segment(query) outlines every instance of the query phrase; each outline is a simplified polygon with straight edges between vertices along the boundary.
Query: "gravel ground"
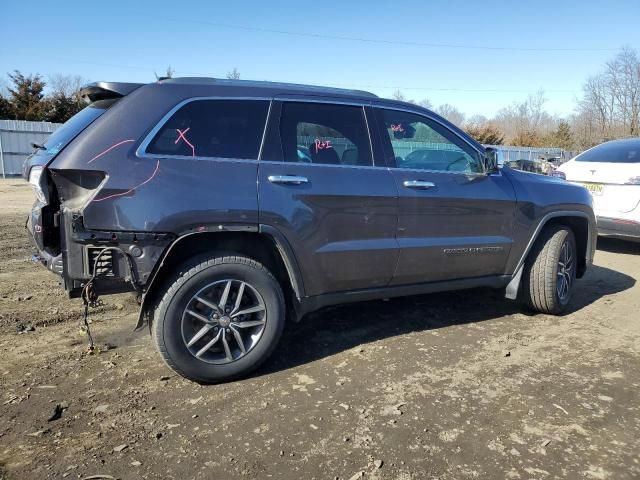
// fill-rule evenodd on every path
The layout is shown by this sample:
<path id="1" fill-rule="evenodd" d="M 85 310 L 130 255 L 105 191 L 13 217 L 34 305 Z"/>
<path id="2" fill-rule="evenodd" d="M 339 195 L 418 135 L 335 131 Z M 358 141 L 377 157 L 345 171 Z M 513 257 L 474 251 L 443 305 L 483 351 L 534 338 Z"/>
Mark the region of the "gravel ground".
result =
<path id="1" fill-rule="evenodd" d="M 562 317 L 535 315 L 502 298 L 499 291 L 477 290 L 364 303 L 328 309 L 311 315 L 298 325 L 289 325 L 275 355 L 252 378 L 216 386 L 200 386 L 177 377 L 163 365 L 146 332 L 132 333 L 137 309 L 130 296 L 106 297 L 104 306 L 91 314 L 93 333 L 102 353 L 86 355 L 86 342 L 78 328 L 81 302 L 66 299 L 54 276 L 31 262 L 23 226 L 32 198 L 26 183 L 16 179 L 0 183 L 0 479 L 87 478 L 133 478 L 426 479 L 508 478 L 513 479 L 640 479 L 640 285 L 640 245 L 600 240 L 595 266 L 578 284 L 570 312 Z M 60 418 L 49 421 L 56 411 Z"/>

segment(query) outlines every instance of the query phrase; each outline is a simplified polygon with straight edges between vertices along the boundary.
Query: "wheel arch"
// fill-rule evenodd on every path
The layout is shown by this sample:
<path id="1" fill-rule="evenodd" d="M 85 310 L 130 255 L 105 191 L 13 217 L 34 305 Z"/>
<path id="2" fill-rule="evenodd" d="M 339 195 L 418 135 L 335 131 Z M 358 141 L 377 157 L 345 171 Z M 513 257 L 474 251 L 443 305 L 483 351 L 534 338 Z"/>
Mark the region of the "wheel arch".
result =
<path id="1" fill-rule="evenodd" d="M 136 329 L 151 321 L 155 307 L 163 288 L 177 267 L 190 258 L 207 253 L 218 253 L 222 255 L 235 254 L 249 257 L 259 262 L 269 269 L 280 283 L 285 295 L 287 307 L 292 309 L 294 320 L 299 320 L 299 304 L 304 295 L 304 288 L 301 275 L 295 258 L 285 238 L 273 227 L 261 225 L 257 231 L 215 231 L 191 232 L 180 236 L 168 246 L 152 273 L 142 298 Z"/>
<path id="2" fill-rule="evenodd" d="M 584 274 L 589 263 L 589 258 L 592 245 L 595 240 L 590 223 L 591 219 L 587 213 L 580 211 L 557 211 L 546 214 L 538 224 L 519 260 L 513 274 L 512 279 L 507 286 L 505 292 L 506 298 L 513 299 L 517 298 L 525 263 L 530 253 L 533 246 L 539 237 L 544 228 L 550 225 L 561 225 L 569 227 L 573 231 L 576 241 L 576 247 L 578 251 L 577 260 L 578 260 L 576 274 L 577 278 L 581 278 Z"/>

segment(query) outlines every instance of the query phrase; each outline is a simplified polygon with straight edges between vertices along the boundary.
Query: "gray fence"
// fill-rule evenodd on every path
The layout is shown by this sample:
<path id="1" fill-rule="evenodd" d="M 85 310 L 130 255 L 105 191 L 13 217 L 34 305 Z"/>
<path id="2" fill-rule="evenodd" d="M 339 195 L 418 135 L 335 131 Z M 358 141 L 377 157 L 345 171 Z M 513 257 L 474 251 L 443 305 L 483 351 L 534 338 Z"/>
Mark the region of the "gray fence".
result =
<path id="1" fill-rule="evenodd" d="M 579 153 L 580 152 L 567 151 L 559 148 L 547 147 L 549 148 L 520 147 L 516 146 L 494 145 L 485 145 L 485 147 L 490 147 L 495 148 L 498 152 L 498 158 L 500 166 L 504 161 L 525 160 L 536 160 L 540 157 L 548 158 L 553 157 L 561 159 L 558 163 L 564 163 Z"/>
<path id="2" fill-rule="evenodd" d="M 24 161 L 34 150 L 31 143 L 36 143 L 40 144 L 44 142 L 52 132 L 56 130 L 61 124 L 45 122 L 37 122 L 17 120 L 0 120 L 0 165 L 2 177 L 21 175 Z"/>

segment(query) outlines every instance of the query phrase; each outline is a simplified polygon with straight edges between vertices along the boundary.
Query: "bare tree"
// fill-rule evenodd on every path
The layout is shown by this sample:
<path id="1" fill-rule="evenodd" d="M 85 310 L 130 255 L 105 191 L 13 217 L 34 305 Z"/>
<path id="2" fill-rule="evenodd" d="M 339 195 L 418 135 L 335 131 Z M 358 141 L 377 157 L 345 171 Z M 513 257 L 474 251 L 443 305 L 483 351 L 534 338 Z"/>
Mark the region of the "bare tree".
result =
<path id="1" fill-rule="evenodd" d="M 577 134 L 578 143 L 586 147 L 596 144 L 609 139 L 627 136 L 636 136 L 640 134 L 640 59 L 637 51 L 629 47 L 625 47 L 610 61 L 606 65 L 602 72 L 588 78 L 583 87 L 583 95 L 578 104 L 577 113 L 574 119 L 574 130 Z"/>
<path id="2" fill-rule="evenodd" d="M 427 99 L 422 99 L 416 104 L 423 108 L 429 109 L 433 109 L 433 105 L 431 101 Z"/>
<path id="3" fill-rule="evenodd" d="M 70 98 L 77 96 L 81 88 L 89 82 L 88 80 L 79 75 L 72 75 L 54 74 L 48 76 L 48 87 L 52 94 L 61 94 Z"/>
<path id="4" fill-rule="evenodd" d="M 403 101 L 408 101 L 404 94 L 401 92 L 402 91 L 398 89 L 393 92 L 392 97 L 394 100 Z"/>
<path id="5" fill-rule="evenodd" d="M 607 63 L 605 75 L 613 102 L 612 102 L 614 113 L 616 120 L 622 127 L 624 133 L 634 136 L 638 134 L 640 110 L 640 62 L 637 52 L 629 47 L 625 47 L 613 60 Z"/>
<path id="6" fill-rule="evenodd" d="M 175 69 L 173 69 L 169 64 L 166 69 L 164 73 L 165 74 L 159 75 L 154 71 L 154 75 L 158 81 L 172 78 L 175 74 Z"/>
<path id="7" fill-rule="evenodd" d="M 49 76 L 49 82 L 48 84 L 50 92 L 46 100 L 47 106 L 46 120 L 57 123 L 63 123 L 78 112 L 83 109 L 86 105 L 80 95 L 80 91 L 83 86 L 90 82 L 79 75 L 70 75 L 54 74 Z"/>
<path id="8" fill-rule="evenodd" d="M 544 90 L 540 90 L 534 94 L 530 94 L 522 103 L 515 102 L 509 106 L 499 110 L 492 122 L 506 135 L 508 143 L 517 143 L 521 145 L 525 143 L 531 146 L 535 143 L 539 143 L 539 139 L 550 133 L 556 126 L 557 120 L 547 113 L 544 107 L 546 100 Z"/>
<path id="9" fill-rule="evenodd" d="M 478 114 L 477 114 L 470 116 L 467 120 L 467 125 L 480 126 L 489 123 L 489 119 L 486 116 Z"/>
<path id="10" fill-rule="evenodd" d="M 226 77 L 228 79 L 230 79 L 237 80 L 241 78 L 240 73 L 236 67 L 234 67 L 232 71 L 227 72 Z"/>
<path id="11" fill-rule="evenodd" d="M 445 103 L 437 107 L 436 110 L 437 113 L 449 121 L 454 124 L 461 127 L 465 120 L 465 114 L 453 106 L 449 104 Z"/>

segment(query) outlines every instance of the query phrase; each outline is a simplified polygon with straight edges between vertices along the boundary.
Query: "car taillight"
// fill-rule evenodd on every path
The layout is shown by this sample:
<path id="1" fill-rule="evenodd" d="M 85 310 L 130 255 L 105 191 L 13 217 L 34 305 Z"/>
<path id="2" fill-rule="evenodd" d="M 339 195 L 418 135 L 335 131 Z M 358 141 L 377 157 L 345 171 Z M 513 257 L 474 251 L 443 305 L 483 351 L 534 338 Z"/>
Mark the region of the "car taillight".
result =
<path id="1" fill-rule="evenodd" d="M 39 202 L 46 205 L 47 204 L 47 200 L 40 183 L 43 170 L 43 166 L 35 166 L 31 168 L 29 175 L 29 182 L 32 187 L 37 198 Z"/>
<path id="2" fill-rule="evenodd" d="M 625 183 L 627 185 L 640 185 L 640 176 L 636 176 L 628 179 Z"/>

